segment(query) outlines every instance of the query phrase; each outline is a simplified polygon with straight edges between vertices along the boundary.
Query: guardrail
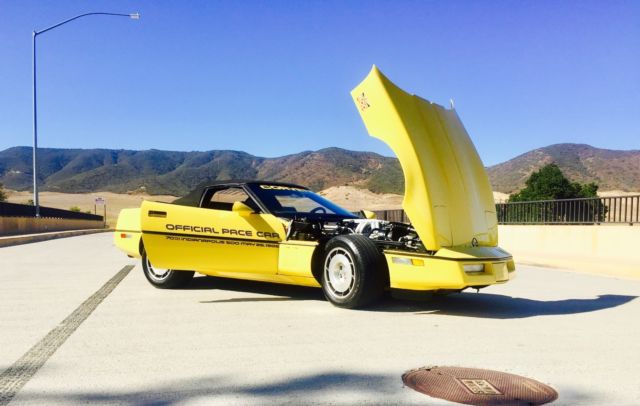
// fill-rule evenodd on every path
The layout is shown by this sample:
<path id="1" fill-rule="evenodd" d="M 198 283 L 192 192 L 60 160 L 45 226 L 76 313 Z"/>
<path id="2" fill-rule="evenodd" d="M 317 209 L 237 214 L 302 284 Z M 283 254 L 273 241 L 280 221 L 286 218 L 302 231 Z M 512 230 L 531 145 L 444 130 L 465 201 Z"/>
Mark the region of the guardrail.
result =
<path id="1" fill-rule="evenodd" d="M 44 207 L 40 206 L 40 217 L 47 218 L 71 219 L 82 220 L 88 220 L 103 221 L 103 216 L 67 210 Z M 18 204 L 12 203 L 0 202 L 0 217 L 35 217 L 35 206 L 31 205 Z"/>
<path id="2" fill-rule="evenodd" d="M 608 224 L 640 224 L 640 195 L 632 195 L 628 196 L 619 196 L 588 198 L 499 203 L 496 204 L 496 211 L 499 224 L 575 224 L 579 225 Z M 408 218 L 402 209 L 397 210 L 383 210 L 375 212 L 378 219 L 401 222 L 409 222 Z"/>
<path id="3" fill-rule="evenodd" d="M 604 223 L 631 224 L 640 223 L 640 194 L 631 196 L 620 196 L 536 201 L 500 203 L 496 204 L 496 211 L 499 224 L 600 224 Z"/>

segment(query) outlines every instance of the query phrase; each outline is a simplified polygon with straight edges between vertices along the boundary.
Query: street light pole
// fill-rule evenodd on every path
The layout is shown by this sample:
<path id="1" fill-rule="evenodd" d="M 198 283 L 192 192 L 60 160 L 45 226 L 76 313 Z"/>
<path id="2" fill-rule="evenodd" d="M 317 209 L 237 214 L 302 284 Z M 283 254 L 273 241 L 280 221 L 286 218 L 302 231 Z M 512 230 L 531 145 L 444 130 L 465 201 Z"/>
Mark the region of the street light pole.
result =
<path id="1" fill-rule="evenodd" d="M 100 15 L 126 17 L 136 20 L 140 19 L 140 13 L 134 13 L 127 14 L 117 13 L 93 12 L 79 15 L 68 19 L 39 31 L 35 30 L 33 32 L 33 115 L 33 195 L 34 193 L 33 203 L 35 207 L 35 213 L 36 217 L 40 217 L 40 211 L 38 191 L 37 166 L 37 101 L 36 72 L 36 42 L 37 36 L 72 21 L 86 16 L 95 15 Z"/>
<path id="2" fill-rule="evenodd" d="M 38 191 L 37 170 L 37 102 L 36 79 L 36 40 L 37 32 L 33 30 L 33 151 L 32 155 L 33 161 L 33 192 L 34 194 L 33 203 L 35 207 L 35 216 L 40 218 L 40 212 Z"/>

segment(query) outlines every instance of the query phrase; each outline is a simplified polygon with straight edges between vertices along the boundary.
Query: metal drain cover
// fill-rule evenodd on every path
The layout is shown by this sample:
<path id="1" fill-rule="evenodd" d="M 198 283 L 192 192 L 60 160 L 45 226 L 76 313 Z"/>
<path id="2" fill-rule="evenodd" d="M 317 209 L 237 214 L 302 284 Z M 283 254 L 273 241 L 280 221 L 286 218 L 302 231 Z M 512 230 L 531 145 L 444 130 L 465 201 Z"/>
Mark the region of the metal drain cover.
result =
<path id="1" fill-rule="evenodd" d="M 535 380 L 520 376 L 503 372 L 480 369 L 456 367 L 442 367 L 434 366 L 421 368 L 409 371 L 402 375 L 402 379 L 405 385 L 417 391 L 433 397 L 470 405 L 540 405 L 557 400 L 558 394 L 554 389 Z"/>

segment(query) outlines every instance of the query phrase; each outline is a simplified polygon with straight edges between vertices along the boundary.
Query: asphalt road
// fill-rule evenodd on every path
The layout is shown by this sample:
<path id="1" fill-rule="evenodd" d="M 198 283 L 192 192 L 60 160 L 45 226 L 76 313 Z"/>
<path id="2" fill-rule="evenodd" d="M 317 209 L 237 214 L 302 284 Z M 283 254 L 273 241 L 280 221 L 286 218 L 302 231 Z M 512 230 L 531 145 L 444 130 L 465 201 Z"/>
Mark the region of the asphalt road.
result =
<path id="1" fill-rule="evenodd" d="M 428 365 L 486 368 L 523 375 L 553 386 L 561 395 L 555 404 L 640 405 L 638 370 L 640 363 L 640 282 L 523 266 L 519 267 L 517 279 L 505 285 L 490 287 L 479 293 L 464 293 L 427 301 L 389 300 L 367 311 L 338 310 L 323 299 L 320 290 L 204 277 L 196 277 L 190 289 L 172 291 L 153 289 L 146 281 L 137 262 L 122 255 L 112 244 L 110 234 L 96 234 L 0 249 L 0 372 L 0 392 L 12 386 L 16 391 L 10 405 L 37 404 L 270 404 L 452 404 L 423 395 L 401 385 L 402 372 Z"/>

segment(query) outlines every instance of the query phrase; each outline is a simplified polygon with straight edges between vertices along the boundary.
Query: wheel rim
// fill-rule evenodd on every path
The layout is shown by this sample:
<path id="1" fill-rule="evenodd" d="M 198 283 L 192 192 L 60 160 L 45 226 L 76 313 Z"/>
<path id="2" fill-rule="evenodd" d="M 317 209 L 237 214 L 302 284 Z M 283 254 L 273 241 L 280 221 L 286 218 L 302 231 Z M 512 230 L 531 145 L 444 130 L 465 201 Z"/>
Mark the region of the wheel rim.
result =
<path id="1" fill-rule="evenodd" d="M 170 269 L 156 268 L 152 265 L 147 256 L 146 260 L 146 264 L 149 277 L 156 281 L 161 282 L 165 280 L 170 275 L 171 271 Z"/>
<path id="2" fill-rule="evenodd" d="M 354 285 L 355 279 L 355 268 L 350 253 L 341 248 L 335 248 L 330 251 L 325 261 L 324 271 L 325 273 L 325 279 L 332 294 L 339 297 L 347 296 L 351 291 Z"/>

